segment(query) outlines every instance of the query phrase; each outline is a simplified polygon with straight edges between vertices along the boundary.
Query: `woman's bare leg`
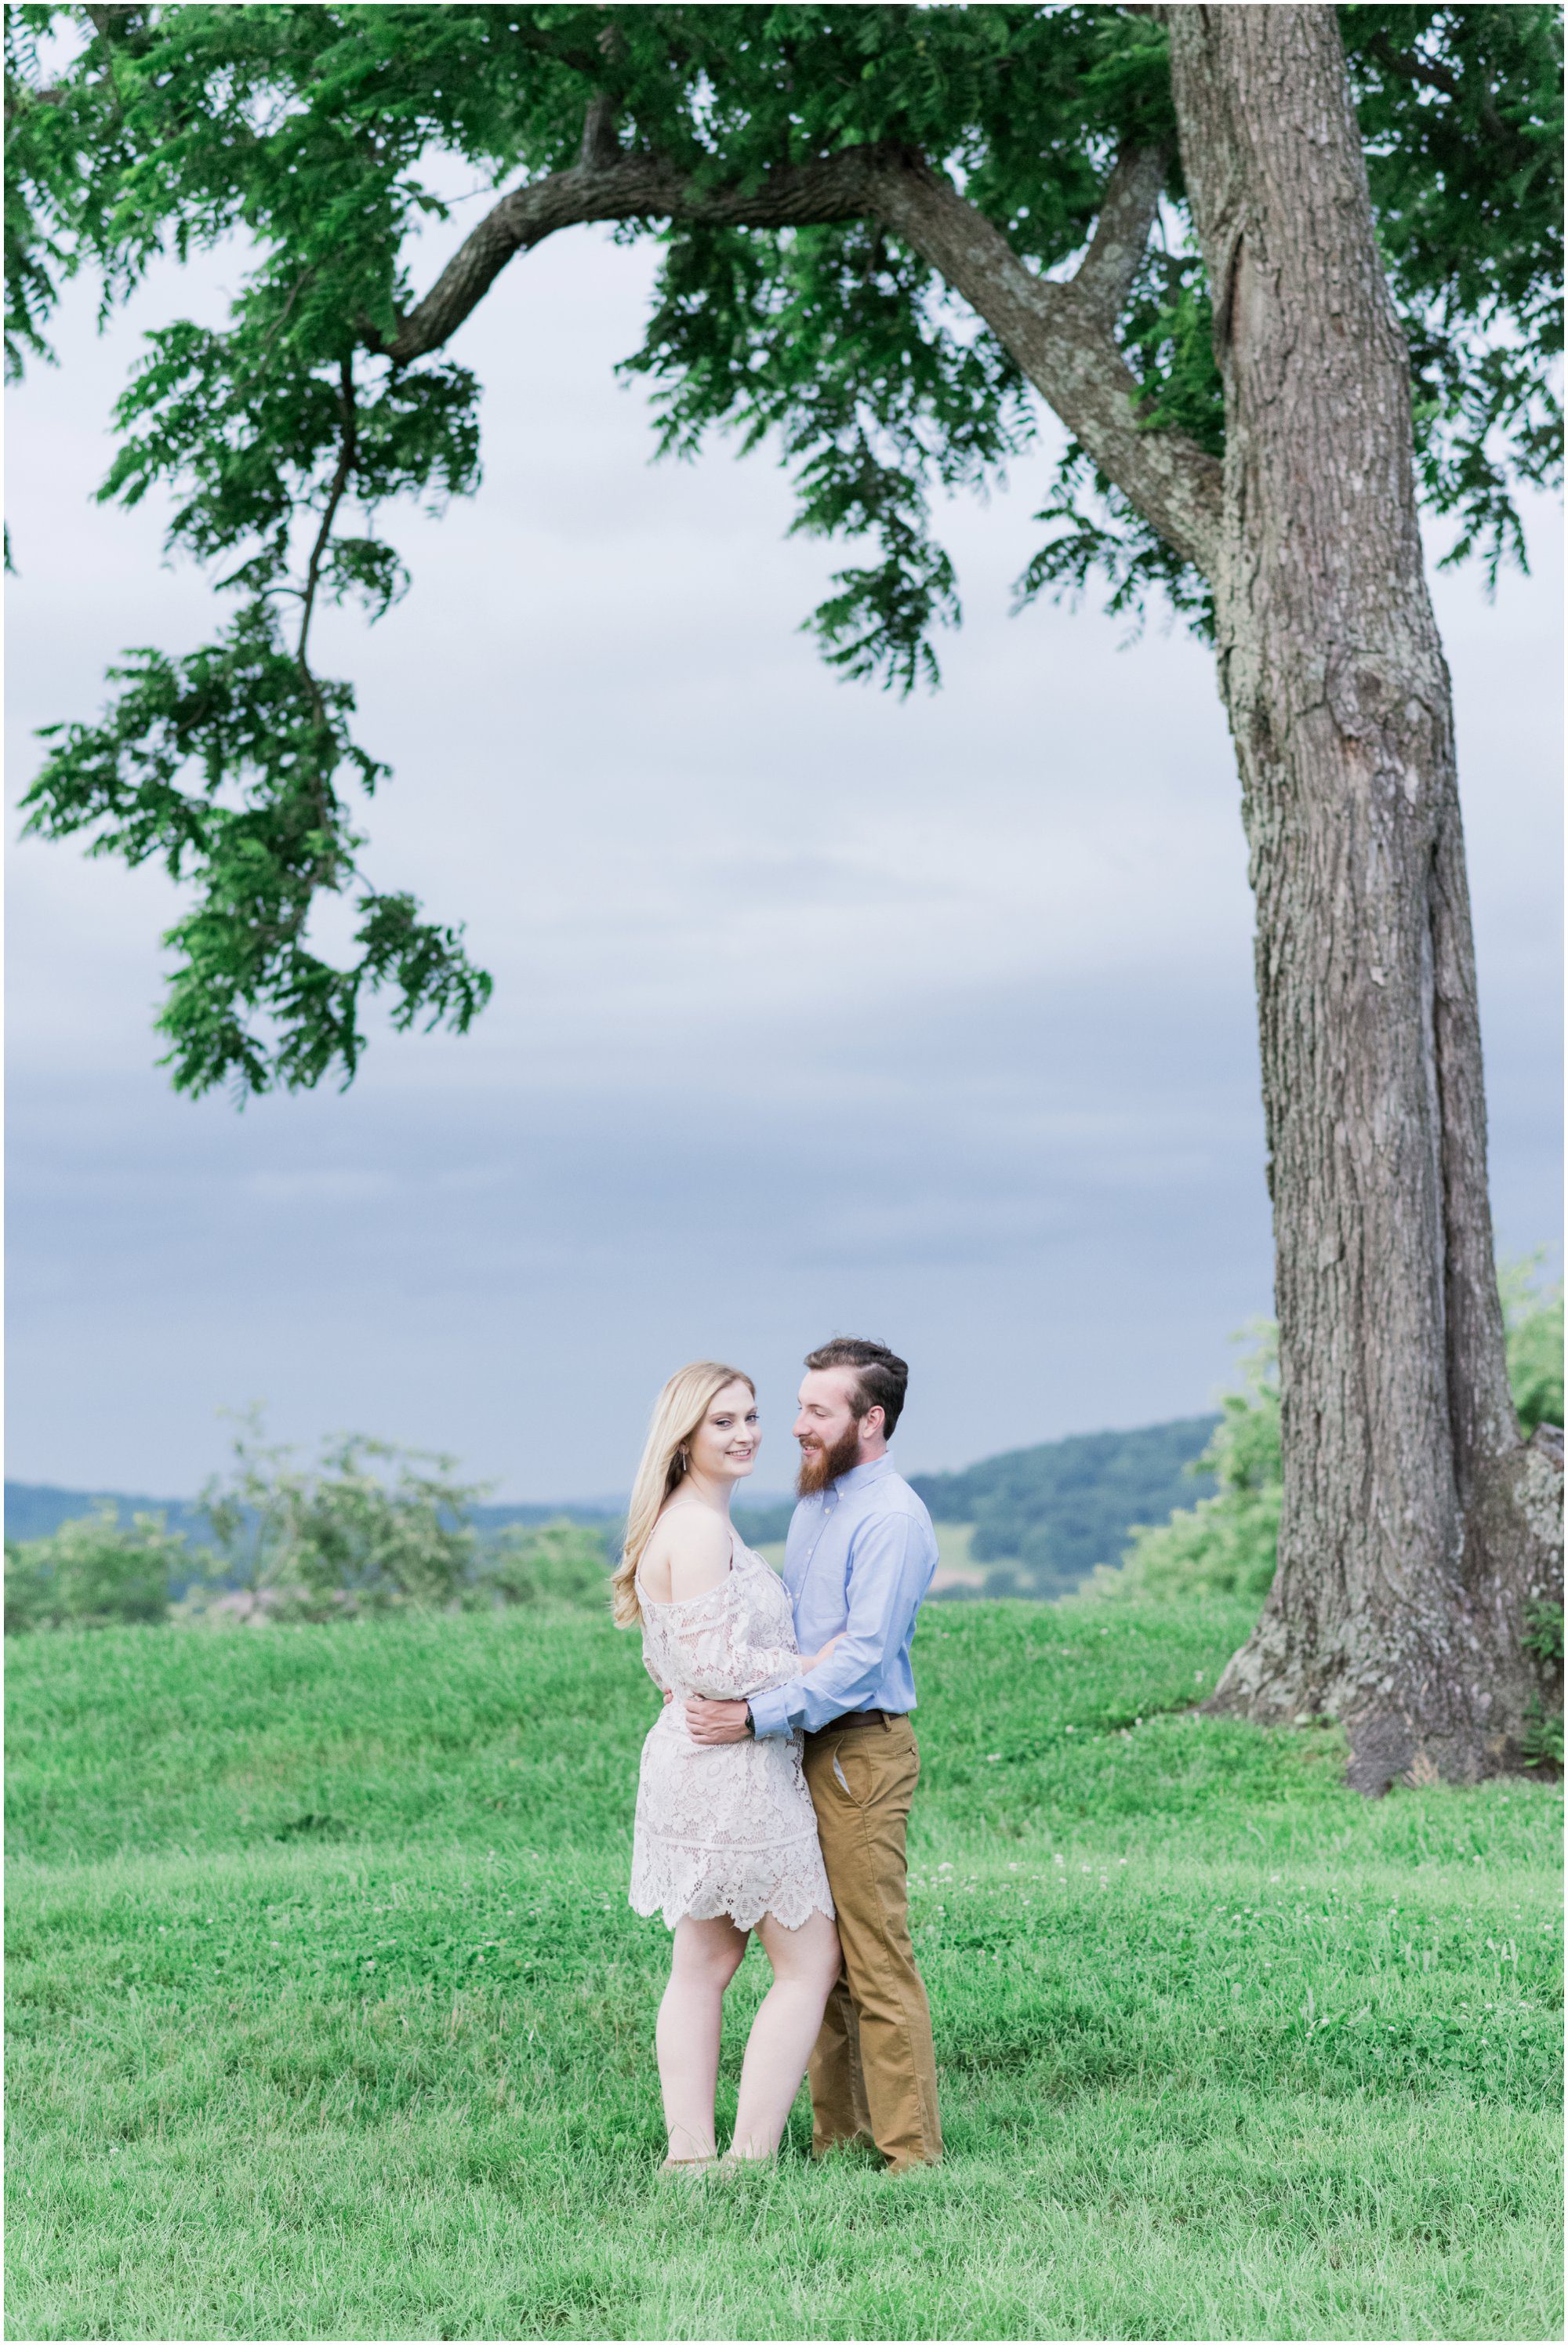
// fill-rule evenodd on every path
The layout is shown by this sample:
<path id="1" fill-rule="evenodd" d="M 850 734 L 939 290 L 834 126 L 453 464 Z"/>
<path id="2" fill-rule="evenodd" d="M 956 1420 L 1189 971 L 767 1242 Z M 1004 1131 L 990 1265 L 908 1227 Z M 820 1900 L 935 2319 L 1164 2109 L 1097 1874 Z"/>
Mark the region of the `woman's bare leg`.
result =
<path id="1" fill-rule="evenodd" d="M 658 2011 L 655 2043 L 672 2160 L 712 2157 L 715 2153 L 713 2121 L 723 1993 L 744 1954 L 747 1936 L 725 1917 L 698 1921 L 686 1916 L 674 1931 L 670 1978 Z"/>
<path id="2" fill-rule="evenodd" d="M 771 1914 L 764 1915 L 757 1931 L 774 1970 L 774 1982 L 754 2017 L 744 2055 L 732 2155 L 738 2160 L 766 2159 L 775 2152 L 819 2031 L 827 1997 L 840 1973 L 841 1955 L 836 1929 L 828 1915 L 814 1912 L 797 1929 L 786 1929 Z"/>

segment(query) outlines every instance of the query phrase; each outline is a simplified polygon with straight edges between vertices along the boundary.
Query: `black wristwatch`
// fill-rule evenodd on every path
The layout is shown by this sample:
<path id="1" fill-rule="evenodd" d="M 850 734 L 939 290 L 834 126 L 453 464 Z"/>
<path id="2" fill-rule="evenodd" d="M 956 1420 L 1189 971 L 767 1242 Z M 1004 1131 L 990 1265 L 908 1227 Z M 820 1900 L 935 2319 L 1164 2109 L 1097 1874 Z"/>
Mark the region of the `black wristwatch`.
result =
<path id="1" fill-rule="evenodd" d="M 749 1702 L 745 1705 L 746 1712 L 746 1732 L 748 1736 L 754 1740 L 755 1736 L 754 1719 Z"/>

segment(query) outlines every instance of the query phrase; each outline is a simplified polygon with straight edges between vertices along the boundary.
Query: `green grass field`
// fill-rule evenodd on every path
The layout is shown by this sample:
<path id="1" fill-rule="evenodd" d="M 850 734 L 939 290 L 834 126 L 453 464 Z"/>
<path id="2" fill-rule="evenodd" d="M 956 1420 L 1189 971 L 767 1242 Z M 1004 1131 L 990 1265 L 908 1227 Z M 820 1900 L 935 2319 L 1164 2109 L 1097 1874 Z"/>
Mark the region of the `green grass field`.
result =
<path id="1" fill-rule="evenodd" d="M 663 2145 L 650 2037 L 668 1941 L 624 1901 L 635 1757 L 656 1700 L 631 1640 L 593 1619 L 526 1612 L 354 1628 L 42 1635 L 10 1640 L 9 2334 L 30 2338 L 1546 2338 L 1558 2332 L 1559 1792 L 1539 1782 L 1400 1791 L 1372 1805 L 1342 1791 L 1332 1730 L 1272 1734 L 1186 1715 L 1248 1625 L 1244 1610 L 976 1603 L 928 1608 L 917 1640 L 924 1779 L 911 1840 L 916 1937 L 935 2009 L 949 2155 L 942 2167 L 893 2180 L 865 2161 L 811 2167 L 804 2096 L 778 2168 L 692 2194 L 654 2181 Z M 754 1951 L 731 1995 L 724 2096 L 765 1966 Z"/>

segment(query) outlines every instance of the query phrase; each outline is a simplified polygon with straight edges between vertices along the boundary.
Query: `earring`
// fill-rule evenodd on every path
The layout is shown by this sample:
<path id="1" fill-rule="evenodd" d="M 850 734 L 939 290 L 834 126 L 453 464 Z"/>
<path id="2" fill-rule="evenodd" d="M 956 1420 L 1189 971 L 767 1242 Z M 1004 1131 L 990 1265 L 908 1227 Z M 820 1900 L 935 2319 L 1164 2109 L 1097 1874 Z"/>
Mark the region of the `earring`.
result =
<path id="1" fill-rule="evenodd" d="M 678 1473 L 683 1476 L 688 1469 L 688 1454 L 683 1447 L 675 1452 L 675 1463 Z"/>

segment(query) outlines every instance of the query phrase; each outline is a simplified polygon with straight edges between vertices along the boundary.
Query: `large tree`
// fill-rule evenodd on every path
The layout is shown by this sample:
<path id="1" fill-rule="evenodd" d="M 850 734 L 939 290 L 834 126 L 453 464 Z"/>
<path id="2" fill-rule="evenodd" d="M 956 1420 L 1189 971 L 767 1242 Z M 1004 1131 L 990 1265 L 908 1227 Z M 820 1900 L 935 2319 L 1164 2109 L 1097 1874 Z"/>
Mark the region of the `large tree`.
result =
<path id="1" fill-rule="evenodd" d="M 1561 1445 L 1523 1442 L 1509 1399 L 1488 1206 L 1482 1065 L 1448 680 L 1424 576 L 1418 500 L 1450 518 L 1455 554 L 1522 556 L 1512 483 L 1548 478 L 1557 457 L 1558 12 L 1545 7 L 183 6 L 13 11 L 13 330 L 18 352 L 42 352 L 60 276 L 94 263 L 115 300 L 156 255 L 247 230 L 256 257 L 225 331 L 182 323 L 158 333 L 123 398 L 110 496 L 174 491 L 170 543 L 217 565 L 239 608 L 219 640 L 187 658 L 129 654 L 105 718 L 62 727 L 28 802 L 35 828 L 167 867 L 196 890 L 162 1021 L 182 1087 L 310 1082 L 357 1060 L 362 990 L 391 985 L 399 1018 L 470 1019 L 487 982 L 410 898 L 361 893 L 361 958 L 329 968 L 305 943 L 314 896 L 355 884 L 348 787 L 382 773 L 349 735 L 352 694 L 310 667 L 311 618 L 327 594 L 384 609 L 404 581 L 376 516 L 391 498 L 467 492 L 477 480 L 476 383 L 446 350 L 481 299 L 527 300 L 509 264 L 550 235 L 592 221 L 661 240 L 659 290 L 632 367 L 653 384 L 664 445 L 683 450 L 715 426 L 773 442 L 794 472 L 804 528 L 870 542 L 814 620 L 829 660 L 905 688 L 936 675 L 932 633 L 957 614 L 953 571 L 926 525 L 930 485 L 984 482 L 1028 440 L 1042 400 L 1071 436 L 1023 597 L 1107 577 L 1114 608 L 1161 594 L 1211 639 L 1239 767 L 1257 908 L 1257 973 L 1278 1276 L 1285 1476 L 1280 1569 L 1261 1622 L 1215 1698 L 1262 1720 L 1331 1711 L 1350 1729 L 1352 1780 L 1376 1789 L 1411 1771 L 1464 1780 L 1513 1761 L 1537 1686 L 1530 1607 L 1561 1594 Z M 448 157 L 490 175 L 498 198 L 422 290 L 402 257 Z"/>

